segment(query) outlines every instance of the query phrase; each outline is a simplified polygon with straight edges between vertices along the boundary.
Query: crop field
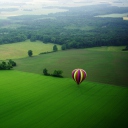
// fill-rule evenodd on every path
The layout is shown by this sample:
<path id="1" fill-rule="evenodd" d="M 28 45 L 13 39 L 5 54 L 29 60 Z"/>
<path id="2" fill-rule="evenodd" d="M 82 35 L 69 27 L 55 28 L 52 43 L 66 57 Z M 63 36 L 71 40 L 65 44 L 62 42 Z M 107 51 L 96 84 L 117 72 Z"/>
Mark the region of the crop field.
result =
<path id="1" fill-rule="evenodd" d="M 103 47 L 99 47 L 87 48 L 87 50 L 94 51 L 107 51 L 110 52 L 108 51 L 113 52 L 121 52 L 123 48 L 124 50 L 125 46 L 101 46 Z"/>
<path id="2" fill-rule="evenodd" d="M 121 49 L 125 47 L 120 46 L 122 47 L 105 47 L 81 49 L 68 50 L 64 51 L 60 51 L 53 53 L 46 54 L 40 55 L 34 57 L 30 57 L 19 59 L 14 59 L 17 63 L 17 67 L 13 68 L 16 70 L 33 73 L 42 74 L 44 68 L 48 68 L 47 69 L 49 73 L 53 73 L 54 70 L 62 70 L 63 72 L 62 76 L 69 78 L 71 78 L 71 73 L 73 69 L 78 68 L 82 68 L 86 71 L 88 75 L 87 79 L 88 81 L 104 83 L 117 85 L 128 86 L 128 67 L 127 69 L 128 61 L 128 52 L 122 52 Z"/>
<path id="3" fill-rule="evenodd" d="M 0 60 L 10 59 L 19 58 L 27 57 L 28 55 L 28 50 L 32 50 L 33 52 L 34 57 L 36 55 L 37 55 L 42 52 L 52 51 L 53 49 L 53 45 L 55 45 L 50 43 L 46 44 L 42 43 L 41 41 L 31 42 L 29 41 L 31 40 L 25 40 L 27 41 L 16 43 L 8 44 L 0 45 Z M 60 45 L 57 45 L 57 46 L 60 51 Z"/>
<path id="4" fill-rule="evenodd" d="M 70 78 L 59 78 L 47 77 L 42 75 L 30 73 L 21 72 L 19 71 L 12 70 L 8 71 L 1 71 L 0 74 L 0 128 L 61 128 L 83 128 L 85 127 L 90 128 L 94 127 L 103 128 L 114 128 L 112 127 L 121 128 L 126 128 L 128 125 L 128 117 L 127 119 L 128 111 L 128 88 L 98 83 L 86 81 L 77 86 L 75 82 Z"/>
<path id="5" fill-rule="evenodd" d="M 122 18 L 120 17 L 124 18 L 123 17 L 128 15 L 128 13 L 124 13 L 120 14 L 116 13 L 112 13 L 114 14 L 101 15 L 95 16 L 98 17 L 107 17 L 118 18 Z"/>

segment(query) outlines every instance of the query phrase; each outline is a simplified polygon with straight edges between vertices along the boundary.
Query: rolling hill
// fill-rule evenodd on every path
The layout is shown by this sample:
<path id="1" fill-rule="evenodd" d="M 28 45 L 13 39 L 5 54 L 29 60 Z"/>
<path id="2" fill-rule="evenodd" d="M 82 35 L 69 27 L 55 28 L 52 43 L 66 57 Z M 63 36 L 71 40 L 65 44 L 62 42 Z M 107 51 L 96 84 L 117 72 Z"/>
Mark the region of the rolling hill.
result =
<path id="1" fill-rule="evenodd" d="M 54 44 L 48 43 L 46 44 L 40 41 L 32 42 L 30 40 L 26 40 L 26 41 L 15 43 L 9 44 L 5 44 L 0 46 L 0 60 L 11 59 L 17 58 L 21 58 L 28 57 L 28 50 L 32 50 L 33 52 L 34 57 L 36 55 L 37 55 L 42 52 L 47 52 L 47 51 L 49 52 L 53 50 L 53 48 Z M 59 51 L 61 48 L 61 46 L 59 45 L 57 45 Z"/>
<path id="2" fill-rule="evenodd" d="M 30 57 L 19 59 L 14 59 L 17 63 L 17 67 L 14 69 L 21 71 L 34 73 L 38 74 L 42 74 L 44 68 L 47 68 L 49 73 L 53 73 L 54 70 L 62 70 L 63 72 L 63 76 L 69 78 L 71 77 L 71 73 L 73 69 L 78 68 L 82 68 L 86 71 L 88 75 L 87 80 L 89 81 L 103 83 L 112 84 L 117 85 L 128 86 L 128 67 L 127 69 L 128 61 L 128 52 L 123 52 L 120 50 L 124 47 L 98 47 L 96 48 L 74 49 L 72 50 L 61 51 L 53 53 L 46 54 L 35 56 L 30 58 Z"/>

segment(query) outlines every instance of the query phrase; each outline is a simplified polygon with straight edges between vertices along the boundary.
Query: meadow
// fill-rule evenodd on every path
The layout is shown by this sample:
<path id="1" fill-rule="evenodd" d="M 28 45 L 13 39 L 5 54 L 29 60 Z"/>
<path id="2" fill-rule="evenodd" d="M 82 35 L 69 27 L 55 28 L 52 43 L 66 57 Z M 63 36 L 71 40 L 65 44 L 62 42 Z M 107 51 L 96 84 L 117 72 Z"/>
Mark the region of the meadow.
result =
<path id="1" fill-rule="evenodd" d="M 128 15 L 128 13 L 121 13 L 123 14 L 118 13 L 115 13 L 111 14 L 101 15 L 95 16 L 98 17 L 105 17 L 118 18 L 122 18 Z"/>
<path id="2" fill-rule="evenodd" d="M 43 74 L 43 69 L 46 67 L 49 73 L 53 73 L 54 70 L 62 70 L 63 72 L 63 76 L 67 78 L 71 78 L 71 73 L 73 69 L 77 68 L 81 68 L 85 70 L 86 70 L 87 74 L 88 74 L 87 81 L 97 82 L 111 84 L 123 86 L 127 86 L 128 80 L 128 67 L 127 69 L 128 61 L 128 52 L 124 52 L 120 51 L 125 47 L 123 46 L 118 47 L 114 47 L 110 46 L 112 47 L 99 47 L 91 48 L 79 49 L 75 49 L 63 51 L 59 51 L 54 53 L 44 54 L 32 57 L 28 57 L 20 59 L 14 59 L 17 63 L 17 67 L 13 68 L 16 70 L 27 72 L 29 72 L 39 74 Z"/>
<path id="3" fill-rule="evenodd" d="M 40 41 L 32 42 L 29 40 L 27 40 L 23 42 L 14 43 L 10 44 L 0 45 L 0 60 L 10 59 L 19 58 L 23 58 L 28 56 L 28 50 L 32 50 L 33 52 L 34 57 L 36 55 L 37 55 L 42 52 L 53 51 L 53 48 L 54 44 L 50 43 L 44 44 L 44 43 Z M 57 45 L 59 51 L 61 48 L 61 46 L 59 45 Z"/>
<path id="4" fill-rule="evenodd" d="M 128 88 L 98 83 L 93 82 L 85 81 L 78 87 L 75 82 L 70 78 L 56 78 L 43 76 L 38 74 L 21 72 L 22 71 L 9 70 L 11 71 L 0 71 L 0 128 L 61 128 L 83 128 L 85 127 L 90 128 L 94 127 L 103 128 L 114 128 L 112 127 L 121 128 L 126 128 L 128 125 L 128 117 L 127 119 L 128 112 L 127 107 L 128 109 Z"/>

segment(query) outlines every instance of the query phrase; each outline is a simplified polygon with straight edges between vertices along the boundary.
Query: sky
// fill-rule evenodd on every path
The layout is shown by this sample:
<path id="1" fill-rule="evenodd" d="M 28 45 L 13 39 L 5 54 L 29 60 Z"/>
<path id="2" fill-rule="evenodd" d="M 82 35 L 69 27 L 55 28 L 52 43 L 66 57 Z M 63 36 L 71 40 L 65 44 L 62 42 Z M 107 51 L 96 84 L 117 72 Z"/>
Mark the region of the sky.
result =
<path id="1" fill-rule="evenodd" d="M 51 5 L 49 6 L 53 5 L 57 6 L 55 5 L 64 5 L 62 6 L 66 5 L 64 6 L 71 5 L 75 5 L 82 4 L 80 5 L 85 4 L 83 5 L 87 4 L 91 4 L 89 3 L 93 4 L 91 3 L 95 4 L 99 3 L 104 2 L 111 4 L 113 1 L 117 1 L 124 2 L 128 4 L 128 0 L 0 0 L 0 3 L 4 3 L 8 2 L 9 4 L 12 3 L 10 4 L 17 3 L 25 3 L 36 4 L 40 4 L 38 3 L 42 4 Z"/>
<path id="2" fill-rule="evenodd" d="M 46 3 L 69 3 L 73 2 L 71 3 L 76 2 L 88 2 L 86 3 L 92 2 L 105 1 L 114 1 L 112 0 L 0 0 L 0 2 L 5 3 L 6 2 L 10 3 L 19 2 L 32 2 L 37 3 L 35 2 L 39 3 L 37 2 Z"/>
<path id="3" fill-rule="evenodd" d="M 91 2 L 94 1 L 92 2 L 105 1 L 111 2 L 114 1 L 119 1 L 123 2 L 124 1 L 128 1 L 128 0 L 0 0 L 0 2 L 10 2 L 8 3 L 15 2 L 33 2 L 31 1 L 38 2 Z"/>
<path id="4" fill-rule="evenodd" d="M 93 2 L 100 1 L 106 1 L 104 0 L 10 0 L 12 1 L 8 0 L 0 0 L 0 2 L 11 2 L 9 3 L 14 2 L 28 2 L 32 1 L 37 2 L 47 2 L 45 1 L 54 2 L 52 1 L 61 2 L 67 2 L 71 1 L 76 2 L 88 2 L 95 1 Z M 105 0 L 108 1 L 114 1 L 112 0 Z"/>

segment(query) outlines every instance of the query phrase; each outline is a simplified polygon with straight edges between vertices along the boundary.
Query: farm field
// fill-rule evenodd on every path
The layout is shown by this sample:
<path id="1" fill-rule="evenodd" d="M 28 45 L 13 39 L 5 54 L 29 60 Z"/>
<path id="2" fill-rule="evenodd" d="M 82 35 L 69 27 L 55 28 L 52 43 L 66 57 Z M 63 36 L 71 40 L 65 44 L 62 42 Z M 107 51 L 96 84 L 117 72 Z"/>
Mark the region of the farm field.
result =
<path id="1" fill-rule="evenodd" d="M 128 117 L 127 119 L 128 112 L 127 107 L 128 109 L 128 88 L 98 83 L 86 81 L 84 82 L 78 87 L 74 81 L 70 78 L 60 78 L 46 77 L 42 75 L 32 73 L 28 73 L 12 70 L 8 71 L 1 71 L 0 74 L 0 107 L 0 128 L 61 128 L 68 128 L 66 127 L 75 128 L 81 128 L 86 127 L 90 128 L 94 127 L 103 128 L 114 128 L 112 127 L 121 128 L 126 128 L 128 125 Z"/>
<path id="2" fill-rule="evenodd" d="M 88 81 L 104 83 L 112 84 L 117 85 L 128 86 L 128 67 L 127 69 L 128 61 L 128 52 L 124 52 L 120 51 L 125 47 L 122 46 L 120 47 L 100 47 L 94 48 L 76 49 L 72 50 L 60 51 L 50 54 L 45 54 L 32 57 L 28 57 L 20 59 L 14 59 L 17 63 L 17 67 L 13 68 L 16 70 L 27 72 L 35 73 L 38 74 L 42 74 L 44 68 L 47 68 L 49 73 L 53 73 L 54 70 L 62 70 L 63 72 L 63 76 L 69 78 L 71 77 L 71 73 L 73 69 L 77 68 L 81 68 L 85 69 L 88 75 L 87 79 Z"/>
<path id="3" fill-rule="evenodd" d="M 29 41 L 31 40 L 25 40 L 27 41 L 15 43 L 9 44 L 0 45 L 0 60 L 10 59 L 19 58 L 27 57 L 28 55 L 28 50 L 32 50 L 33 52 L 34 57 L 36 55 L 37 55 L 42 52 L 52 51 L 53 49 L 54 44 L 49 43 L 45 44 L 40 41 L 32 42 Z M 61 49 L 59 44 L 58 46 L 57 44 L 57 46 L 59 50 Z"/>
<path id="4" fill-rule="evenodd" d="M 115 13 L 111 14 L 101 15 L 95 16 L 98 17 L 107 17 L 118 18 L 122 18 L 120 17 L 124 18 L 123 17 L 128 15 L 128 13 L 123 13 L 121 14 Z"/>

